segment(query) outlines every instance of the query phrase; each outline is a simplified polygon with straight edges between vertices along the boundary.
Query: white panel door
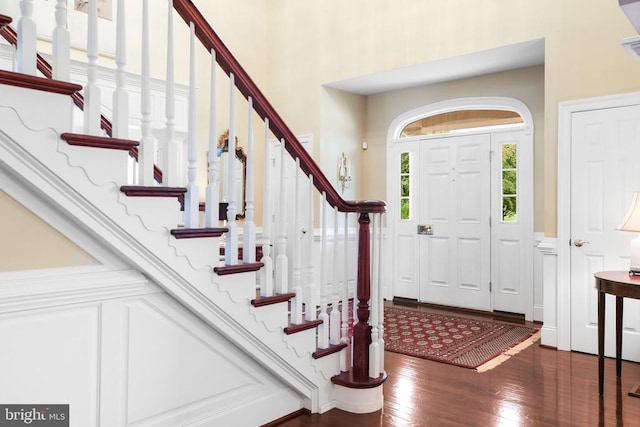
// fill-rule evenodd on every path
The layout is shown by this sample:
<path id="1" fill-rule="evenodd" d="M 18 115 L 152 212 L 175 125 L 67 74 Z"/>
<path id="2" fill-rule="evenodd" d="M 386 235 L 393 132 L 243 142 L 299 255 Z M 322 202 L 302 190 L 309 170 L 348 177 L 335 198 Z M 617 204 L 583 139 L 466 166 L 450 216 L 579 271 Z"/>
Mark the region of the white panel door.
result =
<path id="1" fill-rule="evenodd" d="M 431 226 L 432 235 L 420 235 L 420 300 L 425 302 L 483 310 L 491 310 L 490 277 L 490 152 L 491 134 L 477 134 L 421 141 L 419 150 L 420 160 L 420 224 Z"/>
<path id="2" fill-rule="evenodd" d="M 531 292 L 533 284 L 532 251 L 531 238 L 532 234 L 532 186 L 525 169 L 528 165 L 526 157 L 532 152 L 525 150 L 525 131 L 496 132 L 492 136 L 492 229 L 492 278 L 493 310 L 514 313 L 527 313 L 527 303 L 531 304 Z M 516 215 L 510 217 L 503 211 L 503 199 L 516 198 Z M 508 174 L 515 174 L 516 183 L 515 188 L 507 188 L 502 184 L 509 178 Z M 515 158 L 509 159 L 509 149 L 515 149 Z M 516 165 L 516 171 L 510 170 Z"/>
<path id="3" fill-rule="evenodd" d="M 420 255 L 419 250 L 419 237 L 416 233 L 418 222 L 418 198 L 419 190 L 418 173 L 419 167 L 418 148 L 418 141 L 410 141 L 395 145 L 391 152 L 392 162 L 390 173 L 395 177 L 394 182 L 395 190 L 393 194 L 398 198 L 394 200 L 394 206 L 402 207 L 404 198 L 405 211 L 403 215 L 401 207 L 397 213 L 396 226 L 394 233 L 393 267 L 394 296 L 413 299 L 419 299 L 419 285 L 420 281 L 419 272 Z"/>
<path id="4" fill-rule="evenodd" d="M 640 189 L 640 105 L 579 112 L 572 114 L 571 135 L 571 242 L 561 242 L 571 246 L 571 350 L 597 354 L 597 295 L 593 274 L 598 271 L 609 270 L 629 270 L 629 243 L 635 234 L 616 230 L 631 200 L 632 192 Z M 625 299 L 623 325 L 623 359 L 640 361 L 640 300 Z M 607 309 L 605 355 L 615 357 L 615 298 L 607 296 Z M 583 240 L 587 243 L 575 245 L 576 240 Z"/>

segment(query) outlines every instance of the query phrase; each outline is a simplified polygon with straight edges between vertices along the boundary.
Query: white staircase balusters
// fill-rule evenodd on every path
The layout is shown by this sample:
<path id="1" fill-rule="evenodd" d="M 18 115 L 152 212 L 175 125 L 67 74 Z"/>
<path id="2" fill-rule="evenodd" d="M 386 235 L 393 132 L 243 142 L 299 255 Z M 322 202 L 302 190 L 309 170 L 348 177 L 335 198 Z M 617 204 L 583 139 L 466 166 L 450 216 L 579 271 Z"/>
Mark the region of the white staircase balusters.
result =
<path id="1" fill-rule="evenodd" d="M 256 262 L 256 227 L 254 221 L 254 159 L 255 153 L 253 131 L 253 101 L 252 97 L 248 97 L 248 136 L 247 147 L 246 170 L 246 175 L 244 180 L 245 190 L 245 223 L 243 229 L 243 261 L 247 263 L 252 263 Z"/>
<path id="2" fill-rule="evenodd" d="M 277 216 L 278 220 L 278 230 L 277 253 L 275 267 L 275 285 L 277 293 L 284 293 L 288 292 L 288 269 L 287 242 L 286 228 L 287 224 L 286 218 L 287 210 L 287 198 L 285 172 L 285 157 L 287 154 L 285 147 L 285 140 L 281 138 L 280 173 L 280 187 L 279 192 L 280 202 Z"/>
<path id="3" fill-rule="evenodd" d="M 219 205 L 220 201 L 219 186 L 219 171 L 220 167 L 217 144 L 216 107 L 216 52 L 212 48 L 211 53 L 211 69 L 210 92 L 209 126 L 208 165 L 208 181 L 205 193 L 205 208 L 204 217 L 205 227 L 218 227 L 220 219 L 219 214 Z"/>
<path id="4" fill-rule="evenodd" d="M 21 0 L 20 3 L 21 16 L 17 24 L 17 71 L 23 73 L 35 76 L 37 71 L 36 52 L 36 46 L 37 32 L 36 25 L 32 18 L 33 12 L 33 0 Z"/>
<path id="5" fill-rule="evenodd" d="M 261 296 L 272 296 L 275 286 L 280 293 L 289 291 L 289 280 L 296 295 L 293 304 L 292 323 L 303 323 L 302 316 L 309 320 L 320 318 L 323 322 L 318 331 L 318 347 L 323 350 L 341 342 L 351 344 L 349 333 L 351 318 L 349 311 L 349 270 L 354 257 L 349 252 L 349 215 L 345 212 L 342 237 L 340 231 L 338 208 L 334 208 L 333 247 L 327 235 L 328 229 L 327 200 L 340 206 L 340 199 L 336 200 L 331 189 L 322 194 L 322 228 L 320 285 L 314 278 L 315 261 L 313 253 L 316 248 L 314 240 L 314 182 L 323 182 L 309 174 L 309 198 L 305 199 L 301 164 L 307 156 L 296 159 L 295 177 L 287 176 L 289 163 L 286 143 L 294 144 L 292 152 L 298 148 L 296 141 L 281 139 L 280 207 L 272 206 L 270 193 L 278 193 L 271 183 L 272 167 L 269 118 L 265 118 L 265 152 L 262 247 L 264 267 L 259 274 Z M 236 88 L 235 83 L 244 74 L 236 68 L 238 76 L 230 72 L 230 122 L 228 139 L 227 192 L 229 201 L 228 212 L 230 231 L 227 235 L 225 263 L 230 266 L 238 263 L 238 234 L 235 212 L 245 210 L 243 262 L 255 262 L 255 156 L 253 120 L 254 108 L 262 112 L 262 99 L 255 90 L 248 96 L 241 84 Z M 188 157 L 188 191 L 185 197 L 185 225 L 189 228 L 199 227 L 199 201 L 196 174 L 195 51 L 195 24 L 191 23 L 190 61 L 189 136 L 188 155 L 170 155 L 171 148 L 165 147 L 162 155 L 163 185 L 176 186 L 184 183 L 184 176 L 171 172 L 172 166 L 165 161 Z M 365 372 L 374 378 L 384 371 L 383 300 L 381 293 L 382 214 L 372 214 L 373 226 L 371 240 L 371 316 L 369 320 L 372 331 L 368 357 L 371 361 Z M 140 185 L 154 185 L 153 160 L 156 155 L 150 124 L 159 122 L 157 118 L 151 119 L 149 12 L 148 0 L 143 0 L 142 37 L 143 41 L 141 114 L 143 143 L 140 149 Z M 209 167 L 207 177 L 216 198 L 210 197 L 207 187 L 207 210 L 204 223 L 207 228 L 219 226 L 219 159 L 217 155 L 217 139 L 215 98 L 216 52 L 212 49 Z M 239 206 L 235 160 L 236 136 L 234 91 L 241 91 L 248 99 L 248 146 L 245 207 Z M 122 114 L 118 105 L 127 106 L 124 81 L 126 58 L 124 42 L 125 0 L 113 0 L 118 2 L 116 46 L 116 90 L 114 94 L 114 137 L 127 138 L 127 120 L 118 119 Z M 173 76 L 173 2 L 178 10 L 182 0 L 168 0 L 168 26 L 165 144 L 175 140 L 176 116 Z M 92 74 L 91 67 L 97 68 L 97 39 L 97 29 L 94 24 L 90 37 L 88 74 Z M 48 0 L 56 3 L 56 29 L 65 27 L 59 13 L 65 6 L 66 0 Z M 351 358 L 344 357 L 340 367 L 344 371 L 351 370 Z M 299 207 L 309 201 L 308 219 L 302 218 Z M 271 126 L 275 135 L 285 134 L 276 120 Z M 287 193 L 287 180 L 295 179 L 295 191 Z M 96 1 L 91 0 L 90 15 L 96 15 Z M 352 350 L 349 346 L 342 354 L 350 355 Z M 22 0 L 21 4 L 33 5 L 33 1 Z M 287 219 L 288 212 L 293 212 L 293 221 Z M 177 165 L 183 175 L 185 166 Z M 272 213 L 279 209 L 278 220 Z M 341 254 L 345 268 L 339 263 Z M 277 242 L 277 252 L 271 245 Z M 306 312 L 301 309 L 304 300 Z M 293 268 L 289 270 L 289 257 Z"/>
<path id="6" fill-rule="evenodd" d="M 189 109 L 187 149 L 187 174 L 188 180 L 184 203 L 184 224 L 186 228 L 197 228 L 199 225 L 199 193 L 197 183 L 197 127 L 196 116 L 197 112 L 196 95 L 196 74 L 195 51 L 195 27 L 192 22 L 190 25 L 190 67 L 189 90 Z"/>
<path id="7" fill-rule="evenodd" d="M 84 89 L 84 133 L 91 135 L 101 135 L 100 121 L 101 99 L 101 90 L 97 82 L 98 74 L 97 61 L 99 55 L 98 48 L 98 0 L 89 0 L 87 5 L 88 15 L 87 38 L 87 56 L 88 60 L 87 67 L 87 83 Z"/>
<path id="8" fill-rule="evenodd" d="M 126 36 L 125 13 L 124 0 L 118 0 L 117 8 L 116 27 L 116 46 L 115 59 L 117 68 L 116 73 L 116 87 L 113 93 L 112 137 L 117 138 L 128 139 L 128 125 L 129 115 L 128 94 L 125 88 L 125 72 L 124 68 L 126 64 Z"/>
<path id="9" fill-rule="evenodd" d="M 291 302 L 291 324 L 301 324 L 303 320 L 303 290 L 301 284 L 302 280 L 301 269 L 301 230 L 300 207 L 301 198 L 300 195 L 300 159 L 296 157 L 295 164 L 294 193 L 292 210 L 294 218 L 293 219 L 294 229 L 292 237 L 293 272 L 292 273 L 293 286 L 292 290 L 296 295 Z M 312 307 L 306 307 L 308 311 Z"/>
<path id="10" fill-rule="evenodd" d="M 181 176 L 179 164 L 181 150 L 180 145 L 175 137 L 175 75 L 174 70 L 175 52 L 174 45 L 173 0 L 168 0 L 167 44 L 166 96 L 166 104 L 165 109 L 166 123 L 163 148 L 160 153 L 163 176 L 162 184 L 171 187 L 177 187 L 180 183 L 179 181 Z"/>
<path id="11" fill-rule="evenodd" d="M 52 50 L 53 55 L 52 62 L 53 79 L 64 81 L 70 81 L 70 35 L 67 29 L 67 0 L 57 0 L 55 8 L 56 27 L 54 28 L 52 40 L 53 45 Z"/>
<path id="12" fill-rule="evenodd" d="M 228 205 L 227 210 L 227 226 L 228 230 L 226 234 L 225 247 L 225 265 L 234 265 L 238 264 L 238 245 L 239 247 L 238 227 L 236 221 L 237 204 L 236 195 L 236 156 L 235 158 L 236 146 L 235 111 L 235 76 L 231 72 L 230 77 L 229 118 L 228 151 L 226 169 L 227 167 L 226 189 Z"/>
<path id="13" fill-rule="evenodd" d="M 329 347 L 329 317 L 327 313 L 327 309 L 328 305 L 327 300 L 327 265 L 326 261 L 327 257 L 327 211 L 326 192 L 323 192 L 321 203 L 322 208 L 321 223 L 321 243 L 320 272 L 320 305 L 318 319 L 323 321 L 323 324 L 318 327 L 318 348 L 325 349 Z"/>
<path id="14" fill-rule="evenodd" d="M 330 344 L 335 345 L 340 344 L 340 320 L 339 301 L 340 297 L 339 278 L 339 265 L 338 248 L 339 244 L 338 239 L 338 223 L 339 217 L 337 208 L 334 208 L 333 245 L 332 281 L 331 304 L 331 310 L 329 316 L 330 331 L 329 329 Z"/>
<path id="15" fill-rule="evenodd" d="M 264 163 L 263 196 L 262 239 L 262 257 L 260 261 L 265 265 L 259 272 L 259 277 L 260 295 L 264 297 L 273 295 L 273 262 L 271 254 L 272 232 L 272 224 L 273 220 L 272 209 L 272 199 L 271 195 L 272 189 L 272 159 L 271 148 L 272 144 L 269 140 L 269 120 L 267 117 L 264 122 Z"/>
<path id="16" fill-rule="evenodd" d="M 341 308 L 341 341 L 348 345 L 342 352 L 342 356 L 340 360 L 340 368 L 343 372 L 348 371 L 351 367 L 351 339 L 349 329 L 351 318 L 349 311 L 350 306 L 348 284 L 348 267 L 349 263 L 348 238 L 348 213 L 344 212 L 344 219 L 343 242 L 343 259 L 344 263 L 343 278 L 341 292 L 341 297 L 342 301 Z"/>
<path id="17" fill-rule="evenodd" d="M 308 208 L 307 235 L 306 240 L 307 244 L 308 266 L 307 270 L 306 293 L 306 301 L 305 320 L 315 320 L 317 317 L 317 288 L 315 284 L 315 280 L 314 265 L 315 261 L 314 252 L 314 213 L 313 204 L 314 186 L 313 184 L 314 180 L 312 175 L 309 175 Z"/>
<path id="18" fill-rule="evenodd" d="M 370 312 L 371 312 L 370 323 L 372 327 L 371 332 L 371 343 L 369 346 L 369 377 L 373 378 L 377 378 L 381 372 L 380 365 L 379 330 L 379 313 L 380 309 L 379 290 L 379 272 L 377 263 L 379 252 L 379 230 L 378 219 L 381 214 L 372 214 L 372 235 L 371 239 L 372 245 L 372 249 L 371 278 Z"/>
<path id="19" fill-rule="evenodd" d="M 155 143 L 151 133 L 151 108 L 150 67 L 150 51 L 149 28 L 149 11 L 148 0 L 143 0 L 142 18 L 141 51 L 142 56 L 141 61 L 141 139 L 139 147 L 138 164 L 138 184 L 144 186 L 150 186 L 154 185 L 154 173 Z"/>

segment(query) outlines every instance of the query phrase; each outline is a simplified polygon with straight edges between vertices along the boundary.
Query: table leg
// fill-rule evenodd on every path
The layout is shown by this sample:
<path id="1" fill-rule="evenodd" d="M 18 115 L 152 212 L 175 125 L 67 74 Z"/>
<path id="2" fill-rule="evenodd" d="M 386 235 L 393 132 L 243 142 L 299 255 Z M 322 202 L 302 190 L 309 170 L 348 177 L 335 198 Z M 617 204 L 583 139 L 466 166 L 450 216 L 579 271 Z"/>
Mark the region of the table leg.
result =
<path id="1" fill-rule="evenodd" d="M 598 370 L 599 392 L 600 395 L 603 395 L 604 365 L 604 351 L 605 329 L 605 293 L 599 291 L 598 294 Z"/>
<path id="2" fill-rule="evenodd" d="M 621 376 L 621 364 L 622 342 L 622 335 L 623 327 L 622 323 L 623 315 L 623 297 L 619 296 L 616 296 L 616 374 L 619 379 Z"/>

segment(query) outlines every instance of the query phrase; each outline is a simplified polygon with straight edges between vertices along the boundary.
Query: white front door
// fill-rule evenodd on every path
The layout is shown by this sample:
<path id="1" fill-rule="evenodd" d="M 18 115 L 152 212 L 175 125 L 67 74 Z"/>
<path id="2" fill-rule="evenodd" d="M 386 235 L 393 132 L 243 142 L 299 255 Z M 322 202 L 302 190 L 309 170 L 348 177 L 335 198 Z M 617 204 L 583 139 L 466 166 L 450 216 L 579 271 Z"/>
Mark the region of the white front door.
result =
<path id="1" fill-rule="evenodd" d="M 606 270 L 629 270 L 629 242 L 635 236 L 631 233 L 614 230 L 622 219 L 631 201 L 632 192 L 640 189 L 640 105 L 587 111 L 573 112 L 571 121 L 571 241 L 559 244 L 570 244 L 571 294 L 571 350 L 597 354 L 597 295 L 593 273 Z M 623 359 L 640 361 L 640 300 L 625 299 L 623 325 Z M 607 296 L 606 341 L 605 352 L 607 356 L 615 356 L 614 321 L 615 305 L 613 296 Z"/>
<path id="2" fill-rule="evenodd" d="M 490 163 L 491 133 L 423 140 L 419 146 L 420 177 L 419 188 L 419 223 L 431 232 L 419 236 L 420 300 L 430 303 L 491 311 L 490 274 L 491 247 L 490 218 Z"/>

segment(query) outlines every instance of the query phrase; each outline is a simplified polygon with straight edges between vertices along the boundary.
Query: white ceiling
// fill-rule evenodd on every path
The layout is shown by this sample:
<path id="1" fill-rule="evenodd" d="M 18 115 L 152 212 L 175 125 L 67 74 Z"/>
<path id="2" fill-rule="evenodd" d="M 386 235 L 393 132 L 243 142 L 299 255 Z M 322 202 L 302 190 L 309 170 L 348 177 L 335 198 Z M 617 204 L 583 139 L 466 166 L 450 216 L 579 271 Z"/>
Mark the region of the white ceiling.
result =
<path id="1" fill-rule="evenodd" d="M 361 95 L 368 95 L 411 87 L 438 83 L 527 67 L 544 64 L 544 39 L 533 40 L 469 54 L 391 70 L 329 83 L 326 86 Z"/>

